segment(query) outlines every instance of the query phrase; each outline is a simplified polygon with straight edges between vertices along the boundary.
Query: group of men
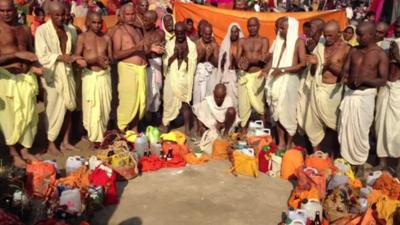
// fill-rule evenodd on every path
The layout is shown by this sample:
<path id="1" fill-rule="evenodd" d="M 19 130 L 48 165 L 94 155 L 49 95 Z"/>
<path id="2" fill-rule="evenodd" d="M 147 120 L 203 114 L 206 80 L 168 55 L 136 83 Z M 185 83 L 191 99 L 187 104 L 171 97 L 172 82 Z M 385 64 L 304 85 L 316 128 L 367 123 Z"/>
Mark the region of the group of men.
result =
<path id="1" fill-rule="evenodd" d="M 121 7 L 117 24 L 105 34 L 101 32 L 103 21 L 101 15 L 89 12 L 86 19 L 87 31 L 78 35 L 73 25 L 66 23 L 70 9 L 63 2 L 53 1 L 49 7 L 49 20 L 38 28 L 33 45 L 29 30 L 15 22 L 16 14 L 12 0 L 0 0 L 0 30 L 4 34 L 0 44 L 0 126 L 16 166 L 25 167 L 25 160 L 35 160 L 28 150 L 32 145 L 36 132 L 38 120 L 35 97 L 39 90 L 36 75 L 45 91 L 46 120 L 49 152 L 56 154 L 62 149 L 75 149 L 70 143 L 71 113 L 82 104 L 83 124 L 90 142 L 101 142 L 110 120 L 115 121 L 119 130 L 124 131 L 130 129 L 137 131 L 138 124 L 146 114 L 151 117 L 155 113 L 162 113 L 162 130 L 166 131 L 179 114 L 183 115 L 186 134 L 210 135 L 226 135 L 239 125 L 245 131 L 253 112 L 268 126 L 272 120 L 277 129 L 277 140 L 279 148 L 290 148 L 293 144 L 293 137 L 299 130 L 303 130 L 313 145 L 314 150 L 319 150 L 327 128 L 338 131 L 342 157 L 353 165 L 362 165 L 366 162 L 370 148 L 369 143 L 369 130 L 375 119 L 378 153 L 384 167 L 387 157 L 399 158 L 400 135 L 396 126 L 400 113 L 400 72 L 399 68 L 400 58 L 398 43 L 392 42 L 392 49 L 387 53 L 377 45 L 375 25 L 366 21 L 356 27 L 360 46 L 353 48 L 341 39 L 340 27 L 336 21 L 325 22 L 320 19 L 312 19 L 309 39 L 299 39 L 299 22 L 293 17 L 281 17 L 276 22 L 276 37 L 271 46 L 269 40 L 259 34 L 260 23 L 257 18 L 250 18 L 247 23 L 248 36 L 244 37 L 241 26 L 236 23 L 231 24 L 220 47 L 213 38 L 213 27 L 205 20 L 200 21 L 197 31 L 188 35 L 187 23 L 175 21 L 171 14 L 162 17 L 162 30 L 156 27 L 157 13 L 148 9 L 148 0 L 139 0 L 135 6 L 129 3 Z M 61 131 L 65 130 L 60 147 L 54 143 Z M 400 22 L 396 27 L 396 37 L 400 37 Z M 19 152 L 16 147 L 17 143 L 23 147 Z"/>

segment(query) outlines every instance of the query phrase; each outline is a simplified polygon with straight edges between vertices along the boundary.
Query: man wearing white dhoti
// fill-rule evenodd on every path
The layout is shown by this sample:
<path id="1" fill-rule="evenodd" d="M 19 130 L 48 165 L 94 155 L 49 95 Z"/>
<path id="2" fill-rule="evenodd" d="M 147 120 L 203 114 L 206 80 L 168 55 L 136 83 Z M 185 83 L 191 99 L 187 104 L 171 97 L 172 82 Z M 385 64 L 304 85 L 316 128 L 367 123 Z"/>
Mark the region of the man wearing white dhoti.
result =
<path id="1" fill-rule="evenodd" d="M 227 96 L 229 96 L 233 103 L 233 105 L 237 110 L 238 100 L 238 88 L 237 86 L 239 69 L 237 63 L 237 52 L 239 39 L 244 36 L 239 24 L 233 22 L 229 27 L 226 35 L 221 45 L 219 53 L 218 68 L 218 77 L 220 77 L 220 82 L 226 86 L 227 92 Z"/>
<path id="2" fill-rule="evenodd" d="M 338 129 L 339 133 L 339 140 L 341 148 L 341 154 L 343 158 L 353 165 L 357 165 L 361 176 L 363 173 L 363 165 L 367 160 L 370 148 L 369 141 L 369 133 L 374 117 L 375 100 L 377 88 L 385 85 L 388 72 L 388 58 L 385 52 L 381 48 L 376 45 L 375 38 L 376 29 L 374 24 L 367 22 L 363 22 L 357 28 L 358 39 L 360 46 L 351 50 L 345 64 L 343 77 L 347 87 L 346 88 L 345 94 L 340 106 L 340 110 L 339 125 Z"/>
<path id="3" fill-rule="evenodd" d="M 76 109 L 76 91 L 75 82 L 73 74 L 72 63 L 76 61 L 79 57 L 71 56 L 75 39 L 73 39 L 73 31 L 65 23 L 65 4 L 56 1 L 50 4 L 50 20 L 38 28 L 35 37 L 35 47 L 39 62 L 44 66 L 44 74 L 42 78 L 42 82 L 43 86 L 46 91 L 46 106 L 47 132 L 49 144 L 48 151 L 54 154 L 58 154 L 58 149 L 54 143 L 58 136 L 65 122 L 66 129 L 61 147 L 61 149 L 77 149 L 69 143 L 69 136 L 71 125 L 70 113 Z"/>
<path id="4" fill-rule="evenodd" d="M 300 39 L 298 39 L 298 22 L 295 18 L 287 17 L 279 24 L 279 30 L 273 45 L 271 68 L 268 75 L 266 85 L 267 100 L 273 120 L 277 123 L 277 127 L 279 142 L 279 148 L 286 149 L 292 145 L 292 139 L 297 129 L 296 111 L 297 105 L 299 82 L 299 78 L 298 74 L 305 66 L 305 47 L 304 42 Z M 287 141 L 285 139 L 285 134 L 289 135 Z"/>
<path id="5" fill-rule="evenodd" d="M 340 29 L 339 24 L 335 21 L 329 21 L 325 26 L 324 31 L 325 45 L 319 44 L 316 48 L 315 54 L 311 55 L 307 57 L 307 62 L 313 65 L 309 70 L 312 71 L 314 78 L 311 83 L 309 111 L 307 114 L 305 121 L 305 130 L 315 151 L 320 150 L 319 146 L 325 135 L 325 129 L 329 128 L 336 131 L 338 114 L 338 108 L 342 98 L 342 85 L 340 82 L 341 71 L 350 49 L 348 44 L 341 40 L 340 35 Z"/>
<path id="6" fill-rule="evenodd" d="M 392 43 L 389 51 L 390 65 L 387 84 L 379 89 L 376 107 L 375 127 L 375 131 L 377 138 L 377 154 L 380 159 L 380 163 L 377 169 L 384 170 L 382 169 L 387 169 L 387 158 L 400 158 L 400 131 L 399 127 L 400 123 L 400 66 L 400 55 L 399 51 L 400 39 L 400 22 L 396 22 L 395 27 L 395 34 L 396 40 Z M 400 174 L 400 164 L 398 161 L 396 171 L 398 177 Z"/>

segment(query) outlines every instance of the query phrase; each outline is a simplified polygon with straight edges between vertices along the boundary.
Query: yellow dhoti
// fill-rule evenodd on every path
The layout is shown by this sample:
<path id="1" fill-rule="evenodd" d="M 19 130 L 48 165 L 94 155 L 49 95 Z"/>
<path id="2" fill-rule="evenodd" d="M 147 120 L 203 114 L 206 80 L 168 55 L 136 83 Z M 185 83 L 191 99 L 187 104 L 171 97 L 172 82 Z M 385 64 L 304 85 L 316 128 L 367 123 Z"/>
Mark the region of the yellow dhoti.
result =
<path id="1" fill-rule="evenodd" d="M 111 91 L 111 83 L 110 70 L 105 70 L 97 72 L 85 69 L 83 72 L 82 81 L 82 97 L 83 119 L 83 124 L 88 133 L 88 137 L 90 141 L 95 142 L 103 142 L 103 135 L 106 130 L 110 112 L 111 110 L 111 100 L 112 96 Z"/>
<path id="2" fill-rule="evenodd" d="M 251 109 L 254 108 L 258 114 L 264 114 L 264 81 L 265 81 L 264 77 L 258 78 L 261 72 L 262 71 L 260 71 L 253 73 L 242 72 L 239 81 L 238 89 L 239 111 L 239 119 L 240 117 L 242 127 L 246 126 L 251 114 Z"/>
<path id="3" fill-rule="evenodd" d="M 124 130 L 129 125 L 137 115 L 139 119 L 143 118 L 146 107 L 146 76 L 147 74 L 146 69 L 146 65 L 138 65 L 122 62 L 118 62 L 118 70 L 119 80 L 118 87 L 119 105 L 117 110 L 117 114 L 118 126 L 120 130 Z"/>
<path id="4" fill-rule="evenodd" d="M 400 80 L 394 82 L 387 82 L 386 86 L 380 88 L 378 95 L 376 106 L 376 112 L 375 129 L 377 137 L 377 155 L 380 157 L 391 157 L 396 158 L 400 157 L 400 128 L 399 130 L 400 122 Z"/>
<path id="5" fill-rule="evenodd" d="M 30 148 L 32 145 L 37 131 L 38 115 L 36 108 L 36 96 L 38 93 L 38 85 L 36 76 L 31 73 L 27 74 L 19 74 L 15 75 L 0 67 L 0 127 L 5 137 L 6 144 L 10 146 L 19 143 L 26 148 Z"/>

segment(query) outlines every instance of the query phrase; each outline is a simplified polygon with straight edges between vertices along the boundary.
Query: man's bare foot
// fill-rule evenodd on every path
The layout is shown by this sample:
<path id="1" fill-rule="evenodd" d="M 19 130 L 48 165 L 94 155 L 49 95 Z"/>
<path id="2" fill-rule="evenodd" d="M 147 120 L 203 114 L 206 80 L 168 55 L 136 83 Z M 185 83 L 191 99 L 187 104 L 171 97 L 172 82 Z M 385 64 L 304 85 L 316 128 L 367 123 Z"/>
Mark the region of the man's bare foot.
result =
<path id="1" fill-rule="evenodd" d="M 81 149 L 77 148 L 69 143 L 61 143 L 60 147 L 61 151 L 69 150 L 70 151 L 81 151 L 79 150 Z"/>
<path id="2" fill-rule="evenodd" d="M 36 156 L 29 153 L 28 149 L 24 148 L 22 149 L 21 149 L 20 153 L 23 159 L 29 161 L 33 162 L 34 161 L 39 161 L 39 160 Z"/>
<path id="3" fill-rule="evenodd" d="M 49 142 L 48 148 L 47 149 L 47 153 L 52 154 L 50 155 L 57 156 L 61 154 L 61 153 L 59 149 L 57 147 L 53 142 Z"/>
<path id="4" fill-rule="evenodd" d="M 386 158 L 380 158 L 379 163 L 380 164 L 372 168 L 373 171 L 384 170 L 388 170 L 387 163 L 387 162 Z"/>
<path id="5" fill-rule="evenodd" d="M 14 155 L 13 158 L 13 165 L 18 168 L 26 168 L 26 162 L 18 155 Z"/>
<path id="6" fill-rule="evenodd" d="M 364 165 L 358 165 L 360 166 L 356 166 L 356 177 L 360 179 L 364 179 L 365 174 L 365 170 Z"/>

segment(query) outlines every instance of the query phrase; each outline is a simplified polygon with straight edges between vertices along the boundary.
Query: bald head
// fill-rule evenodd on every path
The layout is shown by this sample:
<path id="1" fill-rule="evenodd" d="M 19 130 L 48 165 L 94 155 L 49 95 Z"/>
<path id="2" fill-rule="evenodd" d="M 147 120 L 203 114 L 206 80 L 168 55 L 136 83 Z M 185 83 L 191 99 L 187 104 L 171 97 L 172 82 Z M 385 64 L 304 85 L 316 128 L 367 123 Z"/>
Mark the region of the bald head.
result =
<path id="1" fill-rule="evenodd" d="M 248 19 L 248 23 L 253 22 L 257 23 L 258 25 L 259 23 L 259 19 L 256 17 L 252 17 Z"/>
<path id="2" fill-rule="evenodd" d="M 133 9 L 133 5 L 130 1 L 129 3 L 127 3 L 121 6 L 119 13 L 121 15 L 123 15 L 126 9 Z"/>
<path id="3" fill-rule="evenodd" d="M 144 14 L 144 18 L 145 18 L 154 22 L 158 21 L 157 20 L 157 16 L 158 18 L 157 12 L 153 10 L 148 10 L 150 11 L 146 11 Z"/>
<path id="4" fill-rule="evenodd" d="M 65 11 L 66 7 L 67 6 L 63 3 L 59 1 L 52 1 L 49 6 L 49 13 L 52 14 L 62 11 Z"/>
<path id="5" fill-rule="evenodd" d="M 0 0 L 0 9 L 1 11 L 0 16 L 0 20 L 10 24 L 11 23 L 15 20 L 16 16 L 16 10 L 14 4 L 12 0 Z"/>
<path id="6" fill-rule="evenodd" d="M 138 0 L 137 4 L 136 2 L 136 6 L 138 13 L 139 13 L 143 15 L 144 15 L 145 12 L 148 11 L 149 7 L 149 3 L 148 0 Z"/>
<path id="7" fill-rule="evenodd" d="M 186 24 L 183 22 L 177 22 L 175 25 L 175 31 L 176 41 L 179 43 L 183 43 L 186 39 Z"/>
<path id="8" fill-rule="evenodd" d="M 258 18 L 254 17 L 252 17 L 248 19 L 247 24 L 247 28 L 250 36 L 253 37 L 257 36 L 259 31 L 260 24 Z"/>
<path id="9" fill-rule="evenodd" d="M 340 31 L 340 27 L 337 21 L 333 20 L 329 21 L 329 22 L 325 24 L 324 29 L 324 31 L 329 31 L 338 32 Z"/>
<path id="10" fill-rule="evenodd" d="M 340 27 L 338 23 L 336 21 L 332 20 L 325 24 L 324 30 L 325 44 L 327 46 L 331 46 L 335 44 L 339 39 L 340 41 Z"/>
<path id="11" fill-rule="evenodd" d="M 226 94 L 226 86 L 224 84 L 220 83 L 216 85 L 214 89 L 214 99 L 217 105 L 220 106 L 223 104 Z"/>
<path id="12" fill-rule="evenodd" d="M 372 35 L 375 35 L 376 29 L 376 28 L 375 24 L 367 21 L 365 21 L 363 22 L 357 26 L 357 31 L 360 30 L 366 31 L 367 32 Z"/>
<path id="13" fill-rule="evenodd" d="M 358 38 L 358 39 L 360 46 L 365 47 L 372 43 L 376 41 L 376 25 L 370 22 L 366 21 L 358 25 L 356 31 Z"/>
<path id="14" fill-rule="evenodd" d="M 315 18 L 317 19 L 313 19 L 311 22 L 310 37 L 314 39 L 316 41 L 318 41 L 322 34 L 325 24 L 324 20 L 323 20 L 319 18 Z"/>
<path id="15" fill-rule="evenodd" d="M 386 23 L 382 22 L 380 22 L 376 27 L 376 34 L 377 42 L 380 41 L 382 41 L 387 35 L 389 27 Z"/>

